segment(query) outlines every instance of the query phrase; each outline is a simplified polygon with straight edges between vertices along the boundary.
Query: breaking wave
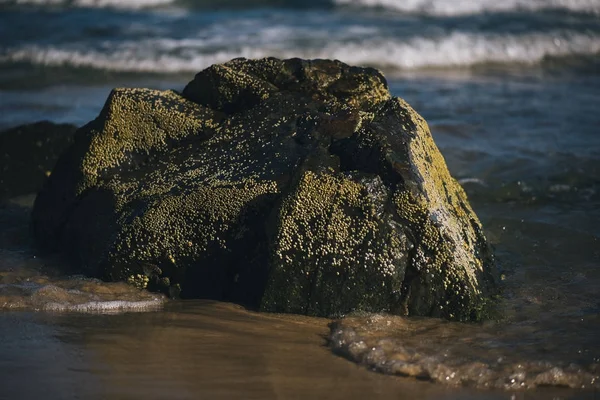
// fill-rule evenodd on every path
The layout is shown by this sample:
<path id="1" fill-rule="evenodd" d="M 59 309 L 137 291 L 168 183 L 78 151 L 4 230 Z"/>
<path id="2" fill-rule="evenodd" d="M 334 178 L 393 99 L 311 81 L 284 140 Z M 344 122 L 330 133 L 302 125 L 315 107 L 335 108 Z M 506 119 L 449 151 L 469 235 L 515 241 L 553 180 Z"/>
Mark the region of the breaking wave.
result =
<path id="1" fill-rule="evenodd" d="M 333 58 L 352 64 L 378 67 L 388 71 L 434 67 L 439 68 L 464 67 L 488 63 L 515 64 L 536 64 L 549 57 L 563 57 L 593 55 L 600 53 L 600 35 L 594 34 L 559 32 L 548 34 L 492 35 L 456 32 L 444 37 L 417 37 L 398 40 L 382 37 L 369 40 L 357 41 L 322 42 L 318 40 L 309 45 L 294 48 L 293 40 L 285 40 L 292 34 L 283 27 L 277 30 L 263 31 L 265 41 L 257 40 L 235 43 L 223 43 L 217 50 L 213 39 L 153 39 L 120 42 L 109 48 L 92 49 L 84 45 L 31 45 L 6 50 L 0 54 L 0 63 L 26 62 L 36 65 L 77 67 L 126 72 L 169 73 L 196 72 L 212 64 L 225 62 L 236 57 L 257 58 L 271 56 L 283 58 L 297 57 L 308 58 Z"/>

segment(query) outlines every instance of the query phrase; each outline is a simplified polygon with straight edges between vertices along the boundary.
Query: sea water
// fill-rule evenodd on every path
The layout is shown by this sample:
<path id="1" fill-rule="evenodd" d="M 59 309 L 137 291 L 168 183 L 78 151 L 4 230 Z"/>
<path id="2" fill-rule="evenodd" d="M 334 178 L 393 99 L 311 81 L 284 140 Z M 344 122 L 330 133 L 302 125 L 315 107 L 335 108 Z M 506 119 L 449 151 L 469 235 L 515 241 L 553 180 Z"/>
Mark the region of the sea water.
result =
<path id="1" fill-rule="evenodd" d="M 434 319 L 352 314 L 339 321 L 255 313 L 234 305 L 202 301 L 172 301 L 119 284 L 61 274 L 61 259 L 39 258 L 30 242 L 27 219 L 34 195 L 11 199 L 0 206 L 0 398 L 367 398 L 599 398 L 600 383 L 600 0 L 335 0 L 331 1 L 207 0 L 0 0 L 0 129 L 44 119 L 81 125 L 97 116 L 111 88 L 122 85 L 181 90 L 199 69 L 237 57 L 275 57 L 336 58 L 351 64 L 373 66 L 385 72 L 391 92 L 407 100 L 427 121 L 453 175 L 462 183 L 496 253 L 504 290 L 497 318 L 482 324 L 457 324 Z"/>

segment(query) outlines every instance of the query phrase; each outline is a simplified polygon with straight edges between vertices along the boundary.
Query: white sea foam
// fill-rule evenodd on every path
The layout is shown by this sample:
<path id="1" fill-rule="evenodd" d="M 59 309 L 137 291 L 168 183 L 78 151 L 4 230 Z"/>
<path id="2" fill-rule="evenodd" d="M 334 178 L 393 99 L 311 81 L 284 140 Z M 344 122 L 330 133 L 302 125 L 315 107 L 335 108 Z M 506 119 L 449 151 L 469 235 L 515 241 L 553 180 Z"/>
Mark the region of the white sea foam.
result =
<path id="1" fill-rule="evenodd" d="M 118 300 L 110 301 L 93 301 L 80 304 L 73 304 L 54 302 L 47 303 L 43 306 L 43 310 L 47 311 L 68 312 L 99 313 L 108 314 L 125 312 L 140 311 L 149 311 L 161 309 L 164 303 L 164 299 L 156 297 L 158 298 L 151 300 L 129 301 Z"/>
<path id="2" fill-rule="evenodd" d="M 4 272 L 4 277 L 12 283 L 0 284 L 0 310 L 13 310 L 24 309 L 64 312 L 109 313 L 154 311 L 162 308 L 166 300 L 164 296 L 157 294 L 139 290 L 124 283 L 111 283 L 84 277 L 74 277 L 59 279 L 51 279 L 47 276 L 39 275 L 24 266 L 9 272 Z"/>
<path id="3" fill-rule="evenodd" d="M 600 36 L 557 33 L 555 35 L 541 34 L 505 35 L 487 35 L 456 32 L 441 38 L 416 38 L 401 42 L 386 39 L 372 42 L 370 46 L 352 44 L 340 49 L 335 56 L 354 64 L 375 64 L 379 66 L 400 69 L 413 69 L 427 67 L 449 67 L 468 66 L 485 63 L 499 63 L 508 64 L 512 63 L 535 64 L 550 56 L 561 56 L 593 54 L 600 52 Z"/>
<path id="4" fill-rule="evenodd" d="M 537 11 L 547 9 L 560 9 L 578 12 L 600 14 L 600 1 L 596 0 L 475 0 L 405 0 L 401 1 L 395 0 L 333 0 L 337 5 L 349 5 L 363 7 L 379 7 L 391 9 L 399 12 L 443 16 L 467 15 L 472 14 L 519 11 Z"/>
<path id="5" fill-rule="evenodd" d="M 279 41 L 273 41 L 272 37 L 277 30 L 263 32 L 263 36 L 229 45 L 223 38 L 201 39 L 153 39 L 121 42 L 115 46 L 95 50 L 83 47 L 66 47 L 33 45 L 6 51 L 0 56 L 0 62 L 29 62 L 37 65 L 82 67 L 113 71 L 163 73 L 196 72 L 212 64 L 225 62 L 236 57 L 258 58 L 269 56 L 281 57 L 332 58 L 356 65 L 368 65 L 378 67 L 388 71 L 408 69 L 462 67 L 485 63 L 505 63 L 535 64 L 550 56 L 558 57 L 576 55 L 591 55 L 600 53 L 600 35 L 562 32 L 540 34 L 536 33 L 517 35 L 491 35 L 456 32 L 444 37 L 418 37 L 401 40 L 383 37 L 364 40 L 330 40 L 326 42 L 314 40 L 308 45 L 294 48 L 294 43 L 286 38 L 284 29 L 280 31 Z"/>

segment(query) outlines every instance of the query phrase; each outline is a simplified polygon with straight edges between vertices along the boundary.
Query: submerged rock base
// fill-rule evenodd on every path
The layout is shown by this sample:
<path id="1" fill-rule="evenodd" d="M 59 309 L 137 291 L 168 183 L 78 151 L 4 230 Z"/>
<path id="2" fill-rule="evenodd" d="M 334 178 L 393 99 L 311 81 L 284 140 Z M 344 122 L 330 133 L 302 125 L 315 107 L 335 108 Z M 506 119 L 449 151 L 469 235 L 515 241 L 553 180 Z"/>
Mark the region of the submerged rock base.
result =
<path id="1" fill-rule="evenodd" d="M 76 132 L 74 144 L 64 153 L 34 205 L 33 229 L 40 248 L 65 253 L 82 272 L 108 280 L 127 281 L 133 285 L 187 297 L 211 298 L 240 302 L 266 311 L 298 313 L 321 316 L 340 315 L 354 310 L 435 316 L 458 320 L 478 320 L 485 317 L 490 298 L 495 294 L 494 261 L 480 224 L 459 184 L 451 177 L 424 121 L 406 102 L 389 94 L 384 76 L 374 69 L 352 67 L 335 60 L 266 59 L 256 60 L 237 59 L 203 70 L 181 93 L 143 89 L 114 89 L 99 116 Z"/>
<path id="2" fill-rule="evenodd" d="M 54 166 L 57 159 L 73 141 L 73 135 L 78 127 L 68 124 L 56 124 L 45 120 L 40 122 L 19 126 L 0 132 L 0 201 L 16 196 L 37 193 Z"/>

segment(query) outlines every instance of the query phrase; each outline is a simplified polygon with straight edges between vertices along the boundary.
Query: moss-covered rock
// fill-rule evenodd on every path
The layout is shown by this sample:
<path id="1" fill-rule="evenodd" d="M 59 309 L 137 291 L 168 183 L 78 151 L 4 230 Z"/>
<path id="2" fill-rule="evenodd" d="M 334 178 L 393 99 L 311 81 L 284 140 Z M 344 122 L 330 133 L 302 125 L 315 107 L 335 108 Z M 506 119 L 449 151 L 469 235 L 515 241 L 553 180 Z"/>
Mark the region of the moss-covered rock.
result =
<path id="1" fill-rule="evenodd" d="M 351 67 L 336 60 L 237 59 L 203 70 L 181 93 L 143 89 L 114 89 L 97 119 L 80 129 L 71 148 L 62 156 L 43 190 L 39 193 L 33 212 L 33 228 L 40 247 L 65 253 L 80 270 L 112 280 L 124 280 L 136 286 L 191 297 L 207 297 L 241 302 L 268 311 L 303 313 L 313 315 L 338 315 L 355 310 L 384 311 L 406 315 L 430 315 L 462 320 L 480 320 L 495 289 L 493 258 L 478 221 L 458 183 L 451 177 L 423 119 L 403 100 L 390 97 L 384 77 L 375 69 Z"/>

